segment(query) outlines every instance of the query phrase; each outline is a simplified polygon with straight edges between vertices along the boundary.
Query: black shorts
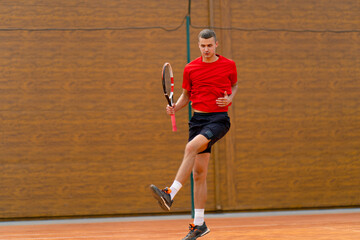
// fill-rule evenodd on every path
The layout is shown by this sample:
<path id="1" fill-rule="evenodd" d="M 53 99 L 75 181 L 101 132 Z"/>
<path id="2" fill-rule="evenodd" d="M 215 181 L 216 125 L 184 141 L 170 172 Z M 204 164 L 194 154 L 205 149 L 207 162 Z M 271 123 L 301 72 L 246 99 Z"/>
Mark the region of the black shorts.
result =
<path id="1" fill-rule="evenodd" d="M 195 112 L 189 123 L 189 142 L 198 135 L 200 134 L 206 137 L 210 141 L 208 145 L 207 149 L 200 153 L 210 153 L 212 145 L 223 137 L 229 131 L 230 127 L 230 119 L 228 116 L 227 112 L 203 113 L 199 113 Z"/>

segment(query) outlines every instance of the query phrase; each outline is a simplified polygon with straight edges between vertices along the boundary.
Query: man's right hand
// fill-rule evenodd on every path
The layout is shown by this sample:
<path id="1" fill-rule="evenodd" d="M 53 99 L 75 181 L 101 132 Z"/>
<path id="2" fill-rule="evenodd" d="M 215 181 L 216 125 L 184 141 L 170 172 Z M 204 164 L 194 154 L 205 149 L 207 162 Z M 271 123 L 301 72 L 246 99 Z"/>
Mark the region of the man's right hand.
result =
<path id="1" fill-rule="evenodd" d="M 175 114 L 175 104 L 172 106 L 167 105 L 166 110 L 168 115 L 172 115 Z"/>

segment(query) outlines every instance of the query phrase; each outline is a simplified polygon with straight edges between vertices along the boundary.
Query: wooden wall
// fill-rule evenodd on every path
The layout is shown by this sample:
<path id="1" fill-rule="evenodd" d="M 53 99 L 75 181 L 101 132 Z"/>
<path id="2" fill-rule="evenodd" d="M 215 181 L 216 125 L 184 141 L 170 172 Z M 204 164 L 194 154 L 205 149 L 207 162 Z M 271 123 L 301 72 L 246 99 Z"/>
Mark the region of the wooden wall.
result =
<path id="1" fill-rule="evenodd" d="M 164 111 L 165 103 L 160 84 L 160 73 L 163 62 L 170 61 L 174 69 L 177 97 L 181 92 L 182 70 L 186 63 L 186 34 L 184 25 L 176 31 L 169 32 L 159 29 L 119 29 L 125 27 L 162 26 L 173 28 L 180 24 L 187 12 L 187 1 L 139 1 L 135 0 L 75 1 L 17 0 L 0 2 L 0 135 L 0 218 L 49 217 L 95 215 L 114 215 L 160 213 L 161 211 L 148 192 L 147 185 L 153 183 L 162 186 L 171 185 L 181 160 L 187 137 L 187 111 L 177 113 L 178 132 L 172 134 L 170 121 Z M 240 89 L 230 113 L 232 117 L 232 131 L 214 149 L 208 179 L 209 185 L 207 211 L 350 206 L 360 205 L 360 164 L 359 160 L 360 138 L 360 67 L 359 32 L 339 33 L 319 32 L 259 31 L 217 30 L 220 42 L 219 53 L 236 60 Z M 227 1 L 213 0 L 213 20 L 215 26 L 253 28 L 290 29 L 358 29 L 359 21 L 357 1 Z M 198 27 L 210 24 L 209 1 L 192 1 L 191 59 L 200 55 L 196 42 Z M 190 189 L 187 183 L 176 199 L 173 212 L 190 211 Z M 23 28 L 11 31 L 5 29 Z"/>
<path id="2" fill-rule="evenodd" d="M 251 29 L 284 29 L 283 31 L 242 31 L 220 32 L 231 36 L 230 49 L 225 49 L 237 63 L 240 89 L 232 111 L 235 118 L 235 126 L 222 147 L 230 152 L 224 159 L 227 164 L 221 168 L 220 181 L 221 193 L 218 205 L 226 210 L 299 208 L 310 207 L 359 206 L 360 202 L 360 109 L 360 61 L 359 4 L 355 1 L 267 1 L 219 1 L 215 13 L 215 25 L 227 22 L 233 27 L 239 27 Z M 285 30 L 295 30 L 307 29 L 314 30 L 330 29 L 335 30 L 346 30 L 357 29 L 357 32 L 338 33 L 328 32 L 294 32 Z M 231 9 L 230 14 L 222 15 L 221 3 Z M 231 150 L 235 156 L 231 156 Z"/>

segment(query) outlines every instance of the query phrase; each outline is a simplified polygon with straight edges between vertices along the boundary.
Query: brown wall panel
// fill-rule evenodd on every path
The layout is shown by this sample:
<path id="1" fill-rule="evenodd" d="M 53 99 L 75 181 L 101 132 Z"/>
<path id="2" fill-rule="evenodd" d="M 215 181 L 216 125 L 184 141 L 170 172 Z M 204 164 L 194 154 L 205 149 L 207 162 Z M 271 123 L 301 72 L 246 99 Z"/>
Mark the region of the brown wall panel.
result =
<path id="1" fill-rule="evenodd" d="M 170 61 L 174 68 L 176 78 L 180 78 L 186 61 L 185 49 L 185 27 L 170 33 L 157 29 L 137 30 L 75 31 L 0 31 L 1 93 L 1 151 L 0 218 L 82 215 L 122 214 L 160 212 L 145 187 L 150 183 L 169 184 L 176 172 L 186 141 L 186 112 L 178 114 L 179 133 L 172 133 L 170 120 L 164 110 L 166 102 L 162 95 L 160 79 L 162 66 L 165 61 Z M 175 26 L 180 24 L 185 14 L 186 5 L 167 1 L 153 2 L 144 8 L 142 2 L 129 1 L 115 2 L 81 1 L 70 3 L 39 1 L 21 2 L 10 1 L 2 3 L 2 28 L 73 28 L 139 26 Z M 190 210 L 186 200 L 190 197 L 186 185 L 183 196 L 179 197 L 176 211 Z M 164 22 L 159 23 L 156 18 L 160 14 Z M 178 95 L 182 87 L 178 83 L 176 90 Z M 144 196 L 143 201 L 137 201 L 139 194 Z"/>
<path id="2" fill-rule="evenodd" d="M 359 183 L 360 166 L 359 162 L 360 130 L 359 125 L 360 113 L 359 48 L 359 32 L 337 33 L 292 32 L 284 30 L 276 32 L 267 31 L 249 32 L 232 31 L 233 55 L 239 67 L 240 87 L 239 95 L 236 99 L 236 162 L 237 168 L 233 170 L 236 177 L 237 199 L 237 209 L 255 209 L 347 206 L 359 205 L 360 200 Z M 241 26 L 251 28 L 292 29 L 326 29 L 343 30 L 356 29 L 360 21 L 359 17 L 356 13 L 359 6 L 356 2 L 320 1 L 292 2 L 291 7 L 285 7 L 281 3 L 290 4 L 286 2 L 277 3 L 267 1 L 255 2 L 249 1 L 245 4 L 233 2 L 232 13 L 239 17 L 233 18 L 232 27 Z M 231 204 L 224 209 L 234 209 Z M 257 24 L 263 20 L 263 26 Z"/>
<path id="3" fill-rule="evenodd" d="M 186 63 L 186 34 L 185 25 L 170 33 L 160 29 L 119 30 L 123 27 L 164 26 L 170 28 L 180 25 L 187 11 L 187 1 L 85 1 L 1 1 L 0 6 L 0 135 L 0 218 L 161 213 L 145 187 L 151 183 L 161 186 L 170 185 L 180 164 L 187 137 L 187 110 L 177 113 L 178 132 L 172 134 L 170 120 L 164 112 L 165 103 L 160 84 L 160 71 L 164 62 L 169 61 L 174 68 L 176 99 L 181 92 L 182 71 Z M 270 31 L 218 30 L 219 53 L 234 59 L 238 65 L 239 91 L 231 110 L 233 126 L 229 135 L 217 144 L 209 167 L 207 212 L 218 209 L 229 210 L 343 206 L 359 205 L 360 165 L 358 160 L 360 145 L 360 87 L 359 76 L 360 36 L 358 32 L 345 33 Z M 359 4 L 355 1 L 214 1 L 214 22 L 215 26 L 282 29 L 351 29 L 359 27 Z M 198 26 L 209 25 L 209 1 L 192 1 L 191 60 L 200 55 L 197 43 Z M 190 190 L 188 182 L 176 199 L 175 212 L 190 211 Z M 119 28 L 106 30 L 85 31 L 89 28 Z M 47 28 L 83 29 L 81 30 L 43 30 Z M 29 30 L 4 31 L 9 28 L 24 28 Z M 29 31 L 38 28 L 43 31 Z"/>

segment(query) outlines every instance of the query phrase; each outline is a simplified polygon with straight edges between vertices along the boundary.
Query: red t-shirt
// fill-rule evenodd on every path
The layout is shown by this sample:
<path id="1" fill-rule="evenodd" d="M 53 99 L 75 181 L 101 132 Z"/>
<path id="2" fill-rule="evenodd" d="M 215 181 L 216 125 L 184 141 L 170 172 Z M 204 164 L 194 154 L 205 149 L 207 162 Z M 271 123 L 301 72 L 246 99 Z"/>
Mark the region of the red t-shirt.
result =
<path id="1" fill-rule="evenodd" d="M 197 110 L 207 112 L 227 112 L 228 108 L 231 104 L 225 107 L 220 107 L 216 104 L 216 100 L 220 97 L 224 97 L 225 90 L 229 96 L 232 94 L 231 88 L 237 81 L 237 72 L 235 62 L 217 54 L 218 58 L 219 57 L 217 61 L 210 63 L 202 62 L 202 56 L 189 63 L 184 68 L 182 88 L 187 90 L 190 95 L 190 100 L 192 103 L 192 107 Z"/>

